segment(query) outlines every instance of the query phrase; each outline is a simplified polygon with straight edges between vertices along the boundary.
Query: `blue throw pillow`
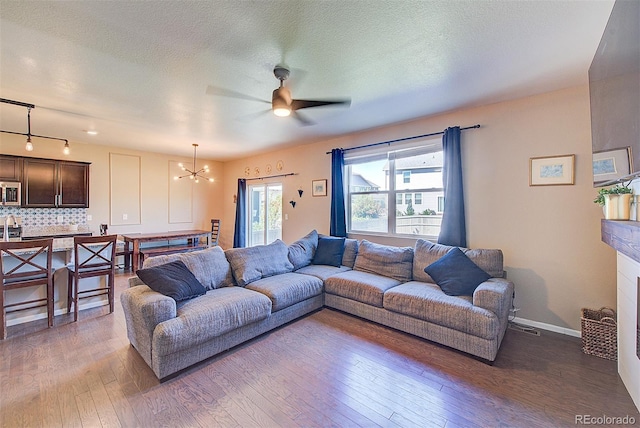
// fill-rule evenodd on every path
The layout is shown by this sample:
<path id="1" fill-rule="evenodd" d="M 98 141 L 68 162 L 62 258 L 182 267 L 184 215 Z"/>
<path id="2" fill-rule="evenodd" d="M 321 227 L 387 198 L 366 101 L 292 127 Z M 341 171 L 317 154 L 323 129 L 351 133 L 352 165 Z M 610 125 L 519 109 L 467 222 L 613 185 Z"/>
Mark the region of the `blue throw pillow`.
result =
<path id="1" fill-rule="evenodd" d="M 312 263 L 316 265 L 326 265 L 340 267 L 343 258 L 345 238 L 333 237 L 323 237 L 318 240 L 318 244 Z"/>
<path id="2" fill-rule="evenodd" d="M 176 261 L 157 266 L 136 271 L 137 276 L 151 289 L 172 298 L 177 302 L 191 299 L 205 294 L 206 290 L 182 261 Z"/>
<path id="3" fill-rule="evenodd" d="M 480 268 L 463 253 L 458 247 L 455 247 L 438 260 L 425 268 L 424 270 L 436 283 L 442 289 L 445 294 L 452 296 L 463 296 L 472 295 L 476 288 L 483 282 L 491 278 L 490 275 Z"/>

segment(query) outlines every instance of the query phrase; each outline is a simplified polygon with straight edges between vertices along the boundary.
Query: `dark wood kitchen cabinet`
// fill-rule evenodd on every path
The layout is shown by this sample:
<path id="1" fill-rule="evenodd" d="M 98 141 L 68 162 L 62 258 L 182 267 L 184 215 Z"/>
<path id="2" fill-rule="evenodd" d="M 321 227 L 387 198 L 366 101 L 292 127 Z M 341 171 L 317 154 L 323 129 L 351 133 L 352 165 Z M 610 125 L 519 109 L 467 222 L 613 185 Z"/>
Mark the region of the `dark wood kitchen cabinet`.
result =
<path id="1" fill-rule="evenodd" d="M 23 200 L 22 207 L 40 207 L 85 208 L 89 207 L 89 163 L 30 158 L 23 158 L 22 183 Z"/>
<path id="2" fill-rule="evenodd" d="M 22 159 L 21 157 L 6 155 L 2 155 L 0 158 L 0 181 L 20 182 L 22 173 Z"/>

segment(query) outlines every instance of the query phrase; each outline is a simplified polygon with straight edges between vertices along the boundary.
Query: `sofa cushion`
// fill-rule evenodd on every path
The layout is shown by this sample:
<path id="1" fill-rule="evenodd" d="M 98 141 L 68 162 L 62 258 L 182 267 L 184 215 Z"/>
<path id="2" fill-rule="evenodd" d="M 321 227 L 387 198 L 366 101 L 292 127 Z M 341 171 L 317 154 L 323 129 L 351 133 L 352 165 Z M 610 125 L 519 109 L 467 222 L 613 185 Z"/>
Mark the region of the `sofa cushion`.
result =
<path id="1" fill-rule="evenodd" d="M 145 269 L 141 269 L 136 272 L 137 276 L 150 288 L 155 291 L 172 298 L 177 302 L 191 299 L 205 294 L 206 290 L 191 272 L 183 262 L 178 260 L 165 264 Z"/>
<path id="2" fill-rule="evenodd" d="M 288 257 L 288 248 L 284 242 L 279 239 L 270 244 L 244 248 L 238 248 L 228 249 L 225 253 L 230 264 L 236 281 L 239 286 L 244 286 L 259 279 L 292 271 L 293 267 Z"/>
<path id="3" fill-rule="evenodd" d="M 153 345 L 154 353 L 160 355 L 166 355 L 195 346 L 238 328 L 267 318 L 271 312 L 271 300 L 261 293 L 239 287 L 226 287 L 207 292 L 206 294 L 197 298 L 178 304 L 176 317 L 158 324 L 154 330 Z"/>
<path id="4" fill-rule="evenodd" d="M 402 282 L 410 281 L 412 278 L 413 256 L 413 249 L 409 247 L 399 247 L 377 244 L 363 239 L 359 246 L 358 253 L 355 262 L 354 269 L 361 271 L 380 275 L 395 279 Z"/>
<path id="5" fill-rule="evenodd" d="M 487 339 L 491 339 L 497 337 L 500 324 L 498 317 L 491 311 L 472 305 L 470 297 L 447 296 L 437 285 L 415 281 L 411 281 L 397 286 L 385 292 L 384 297 L 384 308 L 390 311 L 410 316 Z"/>
<path id="6" fill-rule="evenodd" d="M 343 257 L 341 265 L 351 268 L 355 267 L 354 266 L 356 257 L 358 253 L 359 244 L 358 240 L 354 239 L 346 238 L 345 240 Z"/>
<path id="7" fill-rule="evenodd" d="M 311 232 L 288 247 L 288 257 L 293 266 L 293 269 L 296 270 L 309 265 L 312 260 L 318 244 L 318 234 L 316 230 L 312 230 Z"/>
<path id="8" fill-rule="evenodd" d="M 331 276 L 344 272 L 352 270 L 346 266 L 342 266 L 338 267 L 325 265 L 310 265 L 295 271 L 297 273 L 314 276 L 324 281 Z"/>
<path id="9" fill-rule="evenodd" d="M 323 282 L 316 277 L 295 273 L 286 273 L 280 275 L 264 278 L 248 284 L 246 288 L 266 295 L 272 301 L 272 312 L 276 312 L 280 310 L 322 293 L 323 289 Z"/>
<path id="10" fill-rule="evenodd" d="M 205 288 L 209 290 L 234 285 L 231 267 L 225 256 L 224 251 L 219 247 L 213 247 L 200 251 L 182 253 L 146 258 L 143 265 L 144 268 L 157 266 L 178 260 L 182 261 Z"/>
<path id="11" fill-rule="evenodd" d="M 446 254 L 454 247 L 435 243 L 421 239 L 417 239 L 415 246 L 412 272 L 413 274 L 413 280 L 424 282 L 436 283 L 431 276 L 424 271 L 424 268 L 435 262 Z M 501 250 L 495 249 L 474 249 L 460 248 L 471 261 L 494 278 L 500 278 L 504 276 L 503 265 L 503 255 Z"/>
<path id="12" fill-rule="evenodd" d="M 385 291 L 402 283 L 395 279 L 361 271 L 352 270 L 329 277 L 325 281 L 325 292 L 379 307 L 383 306 L 383 296 Z"/>
<path id="13" fill-rule="evenodd" d="M 312 263 L 316 265 L 326 265 L 338 267 L 341 265 L 344 252 L 344 246 L 345 238 L 341 237 L 323 237 L 318 239 L 318 245 Z"/>
<path id="14" fill-rule="evenodd" d="M 482 283 L 488 280 L 491 276 L 481 269 L 464 254 L 458 247 L 454 247 L 444 256 L 424 269 L 435 281 L 438 286 L 443 290 L 445 294 L 452 296 L 457 296 L 466 295 L 471 296 L 476 288 Z"/>

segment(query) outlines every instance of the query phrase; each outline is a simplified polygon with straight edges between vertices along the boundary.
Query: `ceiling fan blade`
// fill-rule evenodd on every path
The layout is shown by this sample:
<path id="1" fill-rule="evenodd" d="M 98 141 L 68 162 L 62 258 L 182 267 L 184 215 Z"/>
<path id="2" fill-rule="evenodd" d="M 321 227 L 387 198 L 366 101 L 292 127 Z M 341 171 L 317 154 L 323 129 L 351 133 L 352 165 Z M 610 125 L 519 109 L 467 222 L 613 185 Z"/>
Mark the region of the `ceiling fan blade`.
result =
<path id="1" fill-rule="evenodd" d="M 206 95 L 221 96 L 228 97 L 247 100 L 260 102 L 264 103 L 271 104 L 271 101 L 264 100 L 253 96 L 241 93 L 231 90 L 210 85 L 206 88 Z"/>
<path id="2" fill-rule="evenodd" d="M 300 122 L 300 124 L 305 126 L 314 125 L 315 123 L 297 112 L 296 110 L 292 110 L 291 115 L 294 118 Z"/>
<path id="3" fill-rule="evenodd" d="M 267 110 L 262 110 L 258 112 L 246 115 L 241 116 L 236 118 L 236 120 L 240 122 L 247 123 L 255 120 L 263 116 L 268 113 L 271 113 L 272 109 L 265 109 Z"/>
<path id="4" fill-rule="evenodd" d="M 300 109 L 333 105 L 344 105 L 349 106 L 351 102 L 351 99 L 335 100 L 298 100 L 294 99 L 291 104 L 291 108 L 295 111 Z"/>

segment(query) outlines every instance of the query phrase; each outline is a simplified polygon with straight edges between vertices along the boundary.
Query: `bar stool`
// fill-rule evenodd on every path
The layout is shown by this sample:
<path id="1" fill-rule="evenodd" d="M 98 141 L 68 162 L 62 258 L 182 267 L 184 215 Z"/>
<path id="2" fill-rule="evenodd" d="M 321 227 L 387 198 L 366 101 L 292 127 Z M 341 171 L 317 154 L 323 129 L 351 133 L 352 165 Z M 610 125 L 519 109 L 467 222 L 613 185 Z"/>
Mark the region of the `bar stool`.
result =
<path id="1" fill-rule="evenodd" d="M 212 234 L 211 235 L 210 246 L 217 246 L 218 244 L 220 230 L 220 226 L 221 220 L 219 219 L 211 219 L 211 230 Z"/>
<path id="2" fill-rule="evenodd" d="M 53 291 L 52 260 L 53 239 L 44 239 L 22 242 L 0 242 L 0 282 L 2 289 L 0 296 L 0 305 L 2 309 L 0 316 L 0 339 L 6 339 L 6 314 L 45 306 L 47 307 L 48 327 L 53 327 L 54 308 L 53 303 L 54 295 Z M 42 298 L 18 302 L 5 305 L 5 295 L 6 291 L 35 286 L 46 286 L 46 297 Z"/>
<path id="3" fill-rule="evenodd" d="M 100 236 L 74 236 L 74 247 L 73 260 L 67 265 L 68 273 L 68 287 L 67 310 L 71 311 L 72 302 L 74 307 L 74 321 L 78 320 L 78 299 L 108 295 L 110 313 L 114 312 L 114 289 L 116 246 L 117 234 Z M 84 290 L 79 290 L 79 281 L 83 278 L 98 277 L 107 275 L 106 286 Z"/>

